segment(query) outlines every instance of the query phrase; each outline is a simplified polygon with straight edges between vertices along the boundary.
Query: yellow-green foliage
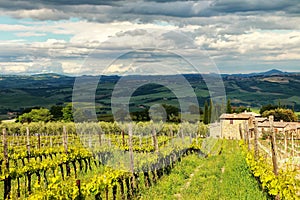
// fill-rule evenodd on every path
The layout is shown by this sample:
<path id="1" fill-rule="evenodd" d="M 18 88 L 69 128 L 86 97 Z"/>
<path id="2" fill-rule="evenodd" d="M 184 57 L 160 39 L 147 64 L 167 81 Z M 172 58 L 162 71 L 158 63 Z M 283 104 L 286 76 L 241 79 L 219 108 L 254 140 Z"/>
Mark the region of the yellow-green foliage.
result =
<path id="1" fill-rule="evenodd" d="M 288 200 L 300 199 L 295 192 L 300 190 L 300 186 L 299 182 L 295 179 L 297 171 L 295 170 L 287 169 L 284 171 L 280 169 L 277 177 L 273 172 L 272 164 L 268 163 L 265 158 L 261 157 L 259 159 L 255 160 L 253 152 L 248 152 L 241 141 L 241 145 L 244 149 L 245 154 L 247 162 L 252 172 L 255 177 L 259 178 L 262 186 L 269 194 L 273 196 L 280 195 L 280 198 Z"/>

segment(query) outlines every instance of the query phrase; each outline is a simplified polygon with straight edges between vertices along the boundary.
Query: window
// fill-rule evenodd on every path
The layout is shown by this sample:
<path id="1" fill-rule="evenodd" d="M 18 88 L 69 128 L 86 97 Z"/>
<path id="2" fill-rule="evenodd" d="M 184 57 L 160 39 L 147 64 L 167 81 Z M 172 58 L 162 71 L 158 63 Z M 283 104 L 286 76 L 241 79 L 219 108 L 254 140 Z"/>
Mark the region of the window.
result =
<path id="1" fill-rule="evenodd" d="M 230 124 L 233 124 L 233 119 L 230 119 Z"/>

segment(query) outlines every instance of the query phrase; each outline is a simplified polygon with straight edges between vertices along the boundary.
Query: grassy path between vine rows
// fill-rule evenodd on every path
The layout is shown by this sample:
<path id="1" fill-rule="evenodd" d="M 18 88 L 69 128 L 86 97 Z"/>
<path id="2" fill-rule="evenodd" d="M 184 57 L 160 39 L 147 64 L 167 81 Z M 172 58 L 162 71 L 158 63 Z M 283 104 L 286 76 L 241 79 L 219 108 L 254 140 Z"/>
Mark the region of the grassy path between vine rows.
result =
<path id="1" fill-rule="evenodd" d="M 252 176 L 248 168 L 245 160 L 239 148 L 237 141 L 224 140 L 222 144 L 222 153 L 219 155 L 214 155 L 204 158 L 194 154 L 183 158 L 181 162 L 177 164 L 170 175 L 166 175 L 153 186 L 147 189 L 142 190 L 138 198 L 142 200 L 150 199 L 159 200 L 163 199 L 170 200 L 176 199 L 201 200 L 214 200 L 219 199 L 230 200 L 234 199 L 239 200 L 261 200 L 268 199 L 266 193 L 261 190 L 258 183 Z"/>

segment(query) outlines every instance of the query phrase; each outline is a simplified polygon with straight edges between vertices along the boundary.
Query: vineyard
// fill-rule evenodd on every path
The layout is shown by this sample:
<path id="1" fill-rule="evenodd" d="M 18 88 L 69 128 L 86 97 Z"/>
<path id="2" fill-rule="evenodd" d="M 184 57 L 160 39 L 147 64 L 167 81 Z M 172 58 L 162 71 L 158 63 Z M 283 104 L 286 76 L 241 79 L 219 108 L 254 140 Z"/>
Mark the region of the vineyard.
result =
<path id="1" fill-rule="evenodd" d="M 127 124 L 107 123 L 103 122 L 95 123 L 55 123 L 37 123 L 23 124 L 13 123 L 1 124 L 2 135 L 0 157 L 0 189 L 3 193 L 0 198 L 21 199 L 173 199 L 246 199 L 254 196 L 258 199 L 269 199 L 278 195 L 283 199 L 299 198 L 295 194 L 300 184 L 294 179 L 296 171 L 290 171 L 279 176 L 284 182 L 275 190 L 271 187 L 272 183 L 262 181 L 254 177 L 259 177 L 264 173 L 258 174 L 260 164 L 254 156 L 252 151 L 248 151 L 242 141 L 239 148 L 238 141 L 207 138 L 208 127 L 201 123 L 192 124 L 188 123 L 174 124 L 168 124 L 148 122 Z M 273 178 L 271 169 L 268 174 Z M 169 194 L 162 194 L 170 189 Z M 262 183 L 263 190 L 259 189 Z M 150 198 L 155 193 L 156 197 Z M 234 189 L 232 183 L 236 184 Z"/>

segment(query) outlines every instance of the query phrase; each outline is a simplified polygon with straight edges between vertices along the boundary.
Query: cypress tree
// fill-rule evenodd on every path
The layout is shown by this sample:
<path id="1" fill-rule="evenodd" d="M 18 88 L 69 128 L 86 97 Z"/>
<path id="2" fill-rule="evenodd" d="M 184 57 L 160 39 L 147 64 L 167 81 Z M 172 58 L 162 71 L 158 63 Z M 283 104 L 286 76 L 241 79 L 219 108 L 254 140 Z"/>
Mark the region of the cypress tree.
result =
<path id="1" fill-rule="evenodd" d="M 210 104 L 208 112 L 208 123 L 210 123 L 214 121 L 214 116 L 213 111 L 214 107 L 213 106 L 213 102 L 211 98 L 210 100 Z"/>
<path id="2" fill-rule="evenodd" d="M 209 116 L 207 115 L 209 115 L 208 110 L 208 105 L 207 101 L 205 101 L 204 108 L 204 115 L 203 122 L 204 124 L 208 124 L 209 120 L 208 122 L 209 117 L 208 119 Z"/>
<path id="3" fill-rule="evenodd" d="M 232 109 L 230 99 L 227 100 L 226 113 L 232 114 L 230 113 L 232 113 Z"/>

